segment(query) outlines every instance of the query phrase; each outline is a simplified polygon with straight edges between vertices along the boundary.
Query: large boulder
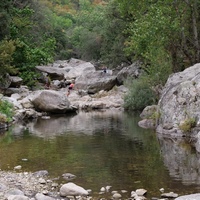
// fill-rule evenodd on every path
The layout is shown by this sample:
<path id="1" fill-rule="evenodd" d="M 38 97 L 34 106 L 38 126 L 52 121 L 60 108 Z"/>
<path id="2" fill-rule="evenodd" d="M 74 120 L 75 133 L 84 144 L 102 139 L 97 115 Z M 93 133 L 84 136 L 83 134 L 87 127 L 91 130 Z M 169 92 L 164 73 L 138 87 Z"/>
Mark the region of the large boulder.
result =
<path id="1" fill-rule="evenodd" d="M 65 60 L 61 61 L 61 60 L 56 61 L 53 63 L 49 65 L 45 66 L 36 66 L 36 69 L 41 72 L 43 73 L 47 73 L 50 76 L 51 80 L 61 80 L 65 79 L 66 80 L 75 79 L 79 76 L 85 73 L 97 71 L 96 70 L 94 66 L 94 65 L 89 62 L 81 61 L 83 60 L 73 59 L 68 60 L 70 61 Z"/>
<path id="2" fill-rule="evenodd" d="M 75 79 L 80 76 L 84 74 L 90 73 L 91 72 L 95 72 L 96 70 L 94 66 L 94 65 L 89 62 L 80 62 L 80 64 L 76 65 L 67 73 L 65 73 L 65 79 Z"/>
<path id="3" fill-rule="evenodd" d="M 142 69 L 141 68 L 141 64 L 138 62 L 136 62 L 127 67 L 122 68 L 118 73 L 117 76 L 118 85 L 119 83 L 120 85 L 124 83 L 125 80 L 127 80 L 127 78 L 138 78 L 141 73 Z"/>
<path id="4" fill-rule="evenodd" d="M 108 91 L 112 89 L 116 84 L 116 76 L 106 74 L 101 71 L 97 71 L 95 72 L 91 72 L 84 74 L 80 76 L 76 79 L 75 88 L 79 90 L 84 90 L 88 92 L 90 94 L 94 94 L 102 90 Z"/>
<path id="5" fill-rule="evenodd" d="M 36 91 L 33 95 L 32 93 L 32 97 L 31 101 L 35 108 L 37 110 L 45 112 L 56 113 L 65 113 L 70 110 L 71 111 L 70 103 L 67 98 L 65 93 L 51 90 L 42 90 L 40 91 Z"/>
<path id="6" fill-rule="evenodd" d="M 184 131 L 188 131 L 188 127 L 192 128 L 192 123 L 195 119 L 196 128 L 200 125 L 200 63 L 186 69 L 182 72 L 176 73 L 170 76 L 165 86 L 162 94 L 158 104 L 160 111 L 159 125 L 157 128 L 157 132 L 162 133 L 167 133 L 165 134 L 171 133 L 179 135 L 184 133 Z M 186 124 L 190 122 L 191 124 Z"/>

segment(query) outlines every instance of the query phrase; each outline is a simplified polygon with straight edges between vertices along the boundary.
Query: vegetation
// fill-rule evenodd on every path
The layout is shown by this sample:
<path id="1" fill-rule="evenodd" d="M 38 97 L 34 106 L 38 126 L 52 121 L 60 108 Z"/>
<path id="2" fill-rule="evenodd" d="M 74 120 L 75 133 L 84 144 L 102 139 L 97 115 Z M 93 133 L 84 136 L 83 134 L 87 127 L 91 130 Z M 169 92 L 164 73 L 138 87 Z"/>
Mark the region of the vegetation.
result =
<path id="1" fill-rule="evenodd" d="M 7 122 L 11 122 L 12 120 L 12 118 L 14 114 L 14 109 L 12 104 L 5 100 L 0 100 L 0 122 L 5 122 L 3 123 Z"/>
<path id="2" fill-rule="evenodd" d="M 183 123 L 179 125 L 180 130 L 181 130 L 186 133 L 191 131 L 193 127 L 194 128 L 196 125 L 196 120 L 193 118 L 187 118 Z"/>
<path id="3" fill-rule="evenodd" d="M 200 61 L 199 26 L 200 11 L 199 13 L 200 2 L 196 0 L 187 1 L 185 0 L 160 0 L 154 1 L 150 0 L 146 1 L 130 0 L 32 0 L 2 0 L 0 8 L 0 85 L 3 85 L 3 80 L 7 73 L 21 76 L 26 84 L 31 87 L 36 84 L 38 76 L 35 70 L 35 65 L 44 65 L 49 63 L 56 59 L 68 59 L 73 57 L 104 64 L 111 68 L 115 68 L 122 64 L 129 65 L 135 60 L 139 60 L 143 63 L 144 73 L 143 78 L 136 84 L 130 84 L 131 90 L 130 94 L 126 98 L 126 103 L 125 107 L 129 109 L 140 109 L 158 98 L 154 89 L 158 84 L 163 85 L 168 77 L 173 72 L 180 71 Z M 145 87 L 148 93 L 134 93 Z M 142 102 L 136 104 L 136 98 Z M 150 99 L 144 101 L 143 96 Z M 151 99 L 154 93 L 154 100 Z"/>

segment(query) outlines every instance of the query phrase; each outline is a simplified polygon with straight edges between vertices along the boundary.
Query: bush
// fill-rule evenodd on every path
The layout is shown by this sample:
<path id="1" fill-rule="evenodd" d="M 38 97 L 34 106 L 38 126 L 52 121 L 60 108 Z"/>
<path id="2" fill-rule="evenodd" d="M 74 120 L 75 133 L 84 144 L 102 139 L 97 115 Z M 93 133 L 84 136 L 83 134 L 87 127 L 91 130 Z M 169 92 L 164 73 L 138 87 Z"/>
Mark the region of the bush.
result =
<path id="1" fill-rule="evenodd" d="M 184 122 L 179 125 L 180 130 L 182 130 L 184 132 L 190 132 L 192 128 L 194 128 L 196 125 L 196 120 L 193 118 L 187 118 Z"/>
<path id="2" fill-rule="evenodd" d="M 145 79 L 143 79 L 133 80 L 129 87 L 130 88 L 129 93 L 125 96 L 124 103 L 124 108 L 127 110 L 141 110 L 145 108 L 146 106 L 154 104 L 157 100 L 156 96 L 152 89 L 149 86 L 147 82 L 145 82 Z"/>
<path id="3" fill-rule="evenodd" d="M 12 104 L 9 102 L 5 100 L 0 100 L 0 113 L 2 114 L 0 118 L 0 122 L 11 122 L 12 120 L 12 118 L 14 114 L 14 109 L 13 104 Z"/>

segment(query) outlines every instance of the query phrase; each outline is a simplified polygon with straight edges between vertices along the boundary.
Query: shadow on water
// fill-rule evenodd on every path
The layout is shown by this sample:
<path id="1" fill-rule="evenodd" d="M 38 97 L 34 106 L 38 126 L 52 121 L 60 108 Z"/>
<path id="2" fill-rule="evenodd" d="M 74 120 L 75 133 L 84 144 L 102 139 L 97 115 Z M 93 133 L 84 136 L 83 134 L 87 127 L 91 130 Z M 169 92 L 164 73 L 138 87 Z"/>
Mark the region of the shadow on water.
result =
<path id="1" fill-rule="evenodd" d="M 148 190 L 148 195 L 152 197 L 160 197 L 160 188 L 165 188 L 166 192 L 174 191 L 180 194 L 186 194 L 198 192 L 200 183 L 200 176 L 198 168 L 200 162 L 198 153 L 187 143 L 162 138 L 157 136 L 155 131 L 140 128 L 137 124 L 139 120 L 138 114 L 134 114 L 112 111 L 104 112 L 81 112 L 76 115 L 64 116 L 65 115 L 53 116 L 49 119 L 39 119 L 25 124 L 25 126 L 18 124 L 14 126 L 8 131 L 0 135 L 0 168 L 3 170 L 13 169 L 15 165 L 22 165 L 22 171 L 29 171 L 48 170 L 49 174 L 53 179 L 58 177 L 61 184 L 67 181 L 61 178 L 63 173 L 72 173 L 77 177 L 73 182 L 87 189 L 92 189 L 94 193 L 93 196 L 97 196 L 101 187 L 111 185 L 113 190 L 127 190 L 130 197 L 130 191 L 140 188 L 144 188 Z M 25 157 L 28 161 L 22 161 Z"/>

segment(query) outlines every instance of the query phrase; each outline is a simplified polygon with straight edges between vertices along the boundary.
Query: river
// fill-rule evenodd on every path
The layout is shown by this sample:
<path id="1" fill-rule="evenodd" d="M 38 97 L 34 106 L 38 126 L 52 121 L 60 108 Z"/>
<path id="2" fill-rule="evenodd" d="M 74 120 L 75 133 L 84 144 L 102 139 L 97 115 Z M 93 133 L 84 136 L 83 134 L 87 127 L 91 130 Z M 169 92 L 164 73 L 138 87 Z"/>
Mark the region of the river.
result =
<path id="1" fill-rule="evenodd" d="M 53 116 L 49 119 L 39 119 L 21 124 L 17 124 L 5 132 L 0 134 L 0 170 L 11 170 L 18 165 L 22 166 L 22 171 L 29 171 L 48 170 L 50 178 L 57 178 L 59 183 L 64 183 L 67 181 L 61 177 L 63 173 L 70 173 L 76 175 L 76 178 L 71 181 L 85 188 L 93 191 L 92 195 L 98 197 L 99 193 L 101 187 L 112 186 L 112 190 L 127 190 L 124 196 L 130 196 L 130 192 L 142 187 L 147 190 L 147 197 L 156 197 L 160 198 L 161 193 L 159 189 L 164 188 L 166 193 L 172 191 L 181 195 L 199 192 L 200 186 L 200 172 L 199 168 L 200 160 L 200 155 L 191 144 L 181 139 L 164 139 L 158 136 L 154 130 L 143 129 L 138 126 L 139 116 L 137 113 L 133 114 L 117 111 L 107 111 L 105 112 L 82 112 L 71 115 L 59 115 Z"/>

